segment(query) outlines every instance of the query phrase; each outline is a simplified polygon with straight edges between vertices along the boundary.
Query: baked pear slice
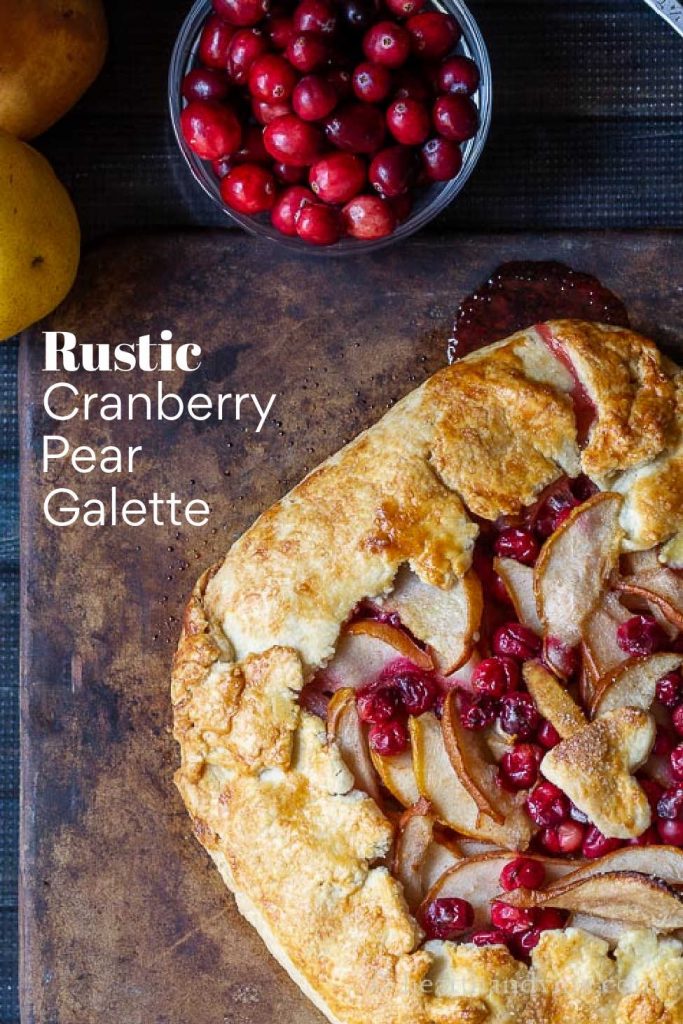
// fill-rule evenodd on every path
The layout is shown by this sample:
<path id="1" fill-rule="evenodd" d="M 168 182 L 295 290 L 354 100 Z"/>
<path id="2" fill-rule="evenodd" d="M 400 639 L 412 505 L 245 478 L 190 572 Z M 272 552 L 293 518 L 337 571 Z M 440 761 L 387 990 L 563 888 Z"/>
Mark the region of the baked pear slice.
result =
<path id="1" fill-rule="evenodd" d="M 323 686 L 332 691 L 342 688 L 358 689 L 375 681 L 388 666 L 399 659 L 406 659 L 422 670 L 429 671 L 433 669 L 433 663 L 429 655 L 418 647 L 404 631 L 397 627 L 372 619 L 361 619 L 347 627 L 338 644 L 333 658 L 319 674 Z"/>
<path id="2" fill-rule="evenodd" d="M 665 675 L 678 669 L 683 663 L 683 655 L 668 653 L 657 653 L 646 657 L 627 659 L 613 671 L 605 674 L 598 682 L 595 688 L 595 695 L 591 709 L 593 717 L 597 718 L 620 708 L 629 706 L 649 710 L 652 706 L 655 700 L 657 682 Z"/>
<path id="3" fill-rule="evenodd" d="M 602 597 L 599 603 L 587 617 L 582 628 L 582 643 L 583 663 L 589 684 L 581 694 L 585 704 L 590 706 L 596 695 L 599 681 L 606 673 L 614 670 L 626 660 L 626 655 L 617 643 L 617 631 L 619 626 L 633 614 L 620 603 L 618 594 L 608 590 Z"/>
<path id="4" fill-rule="evenodd" d="M 358 714 L 354 690 L 349 687 L 336 691 L 329 702 L 327 713 L 327 737 L 329 742 L 335 742 L 339 748 L 342 758 L 354 777 L 357 788 L 365 792 L 381 806 L 382 802 L 378 780 L 370 754 L 370 750 L 363 724 Z"/>
<path id="5" fill-rule="evenodd" d="M 568 881 L 583 879 L 596 875 L 620 871 L 634 871 L 661 879 L 673 887 L 683 885 L 683 850 L 677 847 L 661 845 L 651 846 L 630 846 L 624 847 L 596 859 L 585 862 L 566 876 Z"/>
<path id="6" fill-rule="evenodd" d="M 551 723 L 562 738 L 567 739 L 579 731 L 588 723 L 582 710 L 554 675 L 539 661 L 527 661 L 523 667 L 523 676 L 530 694 L 533 698 L 540 713 Z"/>
<path id="7" fill-rule="evenodd" d="M 538 614 L 534 587 L 534 571 L 532 567 L 519 562 L 514 559 L 505 557 L 498 557 L 493 560 L 494 570 L 503 581 L 519 621 L 541 636 L 544 630 Z"/>
<path id="8" fill-rule="evenodd" d="M 399 819 L 393 848 L 391 869 L 394 876 L 403 886 L 405 898 L 410 909 L 414 910 L 422 900 L 426 891 L 423 875 L 428 852 L 433 840 L 434 822 L 429 801 L 421 798 L 416 804 L 404 812 Z"/>
<path id="9" fill-rule="evenodd" d="M 659 568 L 624 577 L 616 581 L 615 588 L 626 594 L 642 598 L 660 610 L 664 617 L 678 630 L 683 629 L 683 574 L 661 565 Z"/>
<path id="10" fill-rule="evenodd" d="M 408 749 L 399 754 L 388 756 L 382 755 L 370 748 L 371 759 L 382 783 L 392 796 L 405 808 L 410 808 L 420 800 L 420 794 L 414 772 L 412 751 Z"/>

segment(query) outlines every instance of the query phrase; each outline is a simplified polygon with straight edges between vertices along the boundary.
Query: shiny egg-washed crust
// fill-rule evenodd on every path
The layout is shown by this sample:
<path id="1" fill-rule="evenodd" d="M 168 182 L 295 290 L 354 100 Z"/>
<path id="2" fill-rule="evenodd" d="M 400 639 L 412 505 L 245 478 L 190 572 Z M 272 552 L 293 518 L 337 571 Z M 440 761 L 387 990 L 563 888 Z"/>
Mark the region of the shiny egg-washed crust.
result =
<path id="1" fill-rule="evenodd" d="M 477 529 L 468 512 L 491 519 L 518 511 L 558 477 L 590 468 L 603 486 L 618 487 L 627 474 L 660 461 L 668 494 L 672 486 L 668 460 L 679 441 L 674 401 L 677 368 L 664 361 L 651 343 L 633 333 L 571 322 L 559 322 L 521 333 L 440 372 L 399 403 L 376 425 L 312 473 L 238 540 L 221 565 L 200 578 L 187 609 L 172 678 L 175 735 L 182 752 L 176 783 L 193 820 L 195 834 L 213 858 L 240 909 L 299 986 L 329 1019 L 340 1024 L 585 1024 L 683 1024 L 683 948 L 677 940 L 642 931 L 625 932 L 612 956 L 603 940 L 575 928 L 544 933 L 528 967 L 503 948 L 427 942 L 406 905 L 401 886 L 386 869 L 394 828 L 372 799 L 358 791 L 336 745 L 327 741 L 323 722 L 298 706 L 300 688 L 333 654 L 341 626 L 359 600 L 387 593 L 399 567 L 407 562 L 425 583 L 446 588 L 468 568 Z M 575 383 L 564 360 L 555 357 L 543 331 L 568 342 L 584 387 L 595 403 L 597 418 L 582 452 L 578 448 L 571 393 Z M 649 529 L 635 503 L 629 543 Z M 655 543 L 668 539 L 681 524 L 670 520 L 657 526 Z"/>

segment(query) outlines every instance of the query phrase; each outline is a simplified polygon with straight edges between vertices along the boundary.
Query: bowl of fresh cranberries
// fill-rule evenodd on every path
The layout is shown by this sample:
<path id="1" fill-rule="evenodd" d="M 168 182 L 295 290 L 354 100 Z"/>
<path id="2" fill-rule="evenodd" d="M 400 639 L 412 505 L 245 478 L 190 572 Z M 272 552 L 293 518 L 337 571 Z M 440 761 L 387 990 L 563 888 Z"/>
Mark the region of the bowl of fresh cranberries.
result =
<path id="1" fill-rule="evenodd" d="M 183 25 L 174 48 L 169 75 L 171 117 L 178 145 L 195 179 L 224 212 L 248 231 L 299 249 L 338 254 L 377 249 L 416 232 L 447 206 L 462 189 L 483 150 L 491 115 L 491 72 L 485 45 L 472 15 L 460 0 L 197 0 Z"/>

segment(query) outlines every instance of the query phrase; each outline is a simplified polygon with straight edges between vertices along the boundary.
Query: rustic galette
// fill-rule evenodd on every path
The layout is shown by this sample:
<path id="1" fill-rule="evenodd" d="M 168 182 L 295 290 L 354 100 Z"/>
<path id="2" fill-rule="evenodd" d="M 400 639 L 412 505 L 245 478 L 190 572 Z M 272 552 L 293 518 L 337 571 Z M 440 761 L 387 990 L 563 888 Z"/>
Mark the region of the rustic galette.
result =
<path id="1" fill-rule="evenodd" d="M 269 510 L 234 544 L 221 566 L 200 578 L 188 608 L 172 680 L 175 731 L 183 759 L 176 780 L 195 829 L 244 913 L 294 980 L 331 1021 L 343 1024 L 584 1024 L 673 1024 L 683 1017 L 683 736 L 683 373 L 647 340 L 627 330 L 571 320 L 536 325 L 438 372 Z"/>

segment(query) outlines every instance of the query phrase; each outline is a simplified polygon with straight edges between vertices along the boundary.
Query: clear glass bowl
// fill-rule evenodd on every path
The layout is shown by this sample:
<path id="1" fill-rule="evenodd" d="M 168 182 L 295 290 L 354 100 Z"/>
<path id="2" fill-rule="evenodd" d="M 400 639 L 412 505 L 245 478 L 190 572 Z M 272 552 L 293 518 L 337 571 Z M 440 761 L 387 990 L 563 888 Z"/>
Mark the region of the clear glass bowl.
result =
<path id="1" fill-rule="evenodd" d="M 479 112 L 479 128 L 476 136 L 463 145 L 463 163 L 460 171 L 454 179 L 416 190 L 414 206 L 409 216 L 391 235 L 375 240 L 364 241 L 351 238 L 343 238 L 332 246 L 314 246 L 300 239 L 283 235 L 273 227 L 267 214 L 254 217 L 241 214 L 226 207 L 220 195 L 219 182 L 208 163 L 200 159 L 185 142 L 180 127 L 180 115 L 184 102 L 181 96 L 182 78 L 195 64 L 200 32 L 206 18 L 211 12 L 211 0 L 196 0 L 182 26 L 173 49 L 168 78 L 169 105 L 174 132 L 179 148 L 195 180 L 230 219 L 252 234 L 267 238 L 288 248 L 324 256 L 332 256 L 370 252 L 398 242 L 419 230 L 438 215 L 460 192 L 471 174 L 482 152 L 490 126 L 492 98 L 491 67 L 484 40 L 471 13 L 461 0 L 430 0 L 435 9 L 454 15 L 462 29 L 462 38 L 456 51 L 472 58 L 480 68 L 480 86 L 473 98 Z"/>

